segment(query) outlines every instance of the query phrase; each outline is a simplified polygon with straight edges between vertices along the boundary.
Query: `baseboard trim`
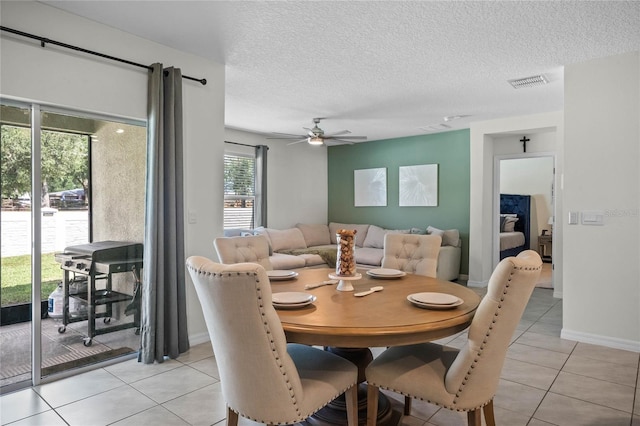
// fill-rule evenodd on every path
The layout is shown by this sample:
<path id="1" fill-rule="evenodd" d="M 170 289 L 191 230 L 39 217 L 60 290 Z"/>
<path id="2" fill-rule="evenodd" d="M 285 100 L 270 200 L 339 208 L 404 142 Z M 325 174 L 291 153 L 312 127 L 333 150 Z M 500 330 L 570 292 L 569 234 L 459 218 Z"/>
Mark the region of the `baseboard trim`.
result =
<path id="1" fill-rule="evenodd" d="M 189 335 L 189 342 L 190 346 L 193 346 L 208 342 L 210 341 L 210 338 L 208 332 L 203 332 L 201 333 L 196 334 L 192 335 Z"/>
<path id="2" fill-rule="evenodd" d="M 553 297 L 556 298 L 561 299 L 563 298 L 563 294 L 562 291 L 558 291 L 554 290 Z"/>
<path id="3" fill-rule="evenodd" d="M 467 286 L 470 287 L 476 287 L 483 288 L 488 286 L 488 281 L 467 281 Z"/>
<path id="4" fill-rule="evenodd" d="M 598 335 L 570 330 L 563 328 L 561 332 L 561 338 L 574 341 L 602 346 L 640 353 L 640 341 L 634 341 L 630 340 Z"/>

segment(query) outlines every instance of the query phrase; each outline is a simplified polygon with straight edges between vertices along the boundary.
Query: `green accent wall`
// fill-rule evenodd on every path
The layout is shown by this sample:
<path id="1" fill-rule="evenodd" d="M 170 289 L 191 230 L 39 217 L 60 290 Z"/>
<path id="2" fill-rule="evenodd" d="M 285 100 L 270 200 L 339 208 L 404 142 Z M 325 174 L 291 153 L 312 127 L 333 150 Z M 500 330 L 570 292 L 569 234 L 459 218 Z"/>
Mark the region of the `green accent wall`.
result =
<path id="1" fill-rule="evenodd" d="M 387 229 L 405 229 L 413 227 L 425 228 L 431 226 L 442 229 L 459 229 L 462 242 L 461 273 L 468 274 L 468 260 L 470 209 L 470 133 L 469 129 L 442 133 L 376 141 L 347 145 L 328 147 L 328 218 L 330 222 L 374 224 Z M 399 166 L 438 164 L 438 207 L 399 207 Z M 387 168 L 387 207 L 354 207 L 354 170 L 376 168 Z"/>

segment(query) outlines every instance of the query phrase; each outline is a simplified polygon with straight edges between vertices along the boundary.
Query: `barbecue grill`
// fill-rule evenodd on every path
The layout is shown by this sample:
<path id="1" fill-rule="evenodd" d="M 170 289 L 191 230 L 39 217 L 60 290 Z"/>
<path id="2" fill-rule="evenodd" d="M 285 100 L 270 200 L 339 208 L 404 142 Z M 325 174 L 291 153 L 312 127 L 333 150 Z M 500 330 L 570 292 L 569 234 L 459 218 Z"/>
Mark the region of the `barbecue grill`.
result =
<path id="1" fill-rule="evenodd" d="M 87 336 L 84 340 L 84 346 L 91 346 L 93 337 L 97 335 L 129 328 L 136 328 L 136 334 L 139 334 L 140 314 L 140 271 L 143 265 L 143 245 L 138 243 L 115 241 L 102 241 L 82 245 L 68 246 L 62 253 L 58 253 L 54 256 L 64 273 L 64 303 L 62 319 L 63 324 L 58 328 L 58 333 L 65 333 L 67 324 L 87 320 Z M 105 324 L 110 323 L 113 312 L 113 303 L 130 302 L 125 311 L 126 315 L 134 314 L 133 322 L 95 329 L 95 318 L 103 318 Z M 116 273 L 126 273 L 131 272 L 133 276 L 133 290 L 132 294 L 123 293 L 112 289 L 112 275 Z M 86 314 L 72 316 L 69 310 L 69 298 L 73 298 L 87 306 Z M 70 284 L 84 279 L 88 280 L 87 291 L 70 294 Z M 105 305 L 105 312 L 96 313 L 96 306 Z M 95 288 L 98 282 L 105 284 L 99 288 Z"/>

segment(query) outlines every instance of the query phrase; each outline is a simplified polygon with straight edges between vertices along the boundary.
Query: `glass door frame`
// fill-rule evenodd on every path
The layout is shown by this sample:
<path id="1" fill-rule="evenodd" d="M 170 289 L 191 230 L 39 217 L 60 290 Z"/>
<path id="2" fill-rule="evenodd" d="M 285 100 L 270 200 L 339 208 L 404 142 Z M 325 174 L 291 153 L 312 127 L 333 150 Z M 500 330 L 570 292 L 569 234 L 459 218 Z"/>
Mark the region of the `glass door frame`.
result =
<path id="1" fill-rule="evenodd" d="M 99 114 L 68 108 L 58 107 L 42 103 L 17 100 L 0 96 L 0 104 L 30 111 L 31 151 L 31 227 L 32 234 L 31 251 L 31 273 L 32 277 L 31 302 L 31 379 L 29 384 L 25 381 L 7 385 L 3 388 L 1 393 L 10 392 L 29 386 L 35 386 L 122 361 L 124 357 L 108 360 L 92 365 L 64 371 L 42 377 L 42 308 L 41 300 L 42 278 L 42 203 L 38 200 L 42 200 L 42 172 L 41 168 L 42 154 L 42 112 L 48 112 L 65 115 L 76 115 L 82 118 L 111 121 L 147 128 L 147 123 L 143 121 L 106 114 Z M 127 357 L 133 358 L 138 355 L 134 353 Z M 91 226 L 88 231 L 91 239 L 92 230 Z"/>

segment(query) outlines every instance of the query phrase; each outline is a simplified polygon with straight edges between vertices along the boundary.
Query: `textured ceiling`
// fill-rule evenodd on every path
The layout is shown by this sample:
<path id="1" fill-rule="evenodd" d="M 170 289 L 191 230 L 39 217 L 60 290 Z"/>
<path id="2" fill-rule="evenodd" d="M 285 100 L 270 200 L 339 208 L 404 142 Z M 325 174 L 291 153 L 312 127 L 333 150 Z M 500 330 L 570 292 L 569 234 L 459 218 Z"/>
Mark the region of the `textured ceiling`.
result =
<path id="1" fill-rule="evenodd" d="M 371 140 L 430 133 L 421 128 L 444 123 L 444 116 L 463 115 L 468 117 L 446 123 L 453 128 L 464 128 L 476 121 L 563 109 L 563 65 L 640 49 L 640 2 L 559 2 L 491 2 L 471 1 L 439 2 L 379 1 L 233 1 L 43 1 L 48 4 L 145 38 L 226 64 L 226 126 L 260 132 L 301 133 L 304 127 L 312 127 L 312 117 L 328 117 L 320 125 L 328 134 L 348 128 L 355 135 L 366 135 Z M 547 86 L 514 90 L 506 80 L 531 76 L 542 72 L 551 80 Z M 196 77 L 208 77 L 195 69 L 182 69 L 183 73 Z"/>

